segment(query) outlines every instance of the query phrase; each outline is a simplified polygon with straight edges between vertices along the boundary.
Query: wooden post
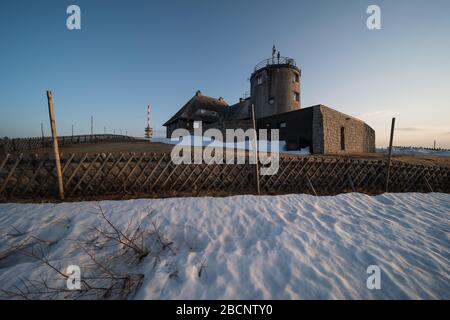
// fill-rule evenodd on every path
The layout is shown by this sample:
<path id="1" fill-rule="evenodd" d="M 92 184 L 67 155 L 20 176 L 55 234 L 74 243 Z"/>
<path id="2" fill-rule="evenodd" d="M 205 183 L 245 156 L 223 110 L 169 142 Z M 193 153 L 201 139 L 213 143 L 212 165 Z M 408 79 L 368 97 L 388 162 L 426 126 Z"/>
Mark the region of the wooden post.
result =
<path id="1" fill-rule="evenodd" d="M 91 116 L 91 137 L 93 134 L 93 116 Z"/>
<path id="2" fill-rule="evenodd" d="M 427 186 L 431 193 L 432 191 L 433 193 L 433 189 L 429 183 L 428 180 L 425 175 L 423 177 Z"/>
<path id="3" fill-rule="evenodd" d="M 317 196 L 316 190 L 315 189 L 312 183 L 307 174 L 306 173 L 306 178 L 308 185 L 313 193 L 314 193 L 315 196 Z"/>
<path id="4" fill-rule="evenodd" d="M 41 123 L 41 131 L 42 141 L 44 141 L 44 134 L 43 123 Z"/>
<path id="5" fill-rule="evenodd" d="M 258 148 L 257 143 L 258 145 L 257 136 L 257 132 L 254 106 L 252 103 L 252 119 L 254 132 L 253 133 L 253 148 L 255 164 L 256 185 L 256 190 L 258 195 L 260 195 L 260 181 L 259 172 L 258 153 Z"/>
<path id="6" fill-rule="evenodd" d="M 52 95 L 51 91 L 47 91 L 48 105 L 50 121 L 53 141 L 53 148 L 56 167 L 56 171 L 58 184 L 59 195 L 61 200 L 64 200 L 64 191 L 62 174 L 58 144 L 56 128 L 54 112 L 53 107 Z"/>
<path id="7" fill-rule="evenodd" d="M 347 174 L 347 177 L 353 192 L 356 192 L 353 181 L 350 175 L 351 174 Z"/>
<path id="8" fill-rule="evenodd" d="M 392 152 L 393 138 L 394 134 L 395 122 L 395 118 L 392 118 L 391 128 L 390 137 L 389 149 L 388 154 L 387 169 L 386 180 L 385 191 L 388 192 L 389 183 L 390 171 L 391 160 Z"/>

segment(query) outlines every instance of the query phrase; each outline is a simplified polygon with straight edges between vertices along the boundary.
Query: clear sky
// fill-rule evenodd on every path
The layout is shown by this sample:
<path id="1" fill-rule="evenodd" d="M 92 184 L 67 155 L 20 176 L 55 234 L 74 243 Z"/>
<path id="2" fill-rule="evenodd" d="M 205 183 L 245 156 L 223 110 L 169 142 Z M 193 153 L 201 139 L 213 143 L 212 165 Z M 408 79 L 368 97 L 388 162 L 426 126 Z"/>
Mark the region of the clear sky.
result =
<path id="1" fill-rule="evenodd" d="M 235 103 L 249 87 L 248 79 L 255 64 L 271 55 L 271 48 L 274 43 L 283 55 L 294 58 L 302 70 L 302 107 L 321 103 L 364 120 L 376 130 L 378 147 L 387 144 L 391 116 L 397 116 L 396 145 L 432 145 L 435 138 L 438 146 L 450 148 L 450 0 L 421 1 L 415 0 L 344 0 L 312 1 L 286 0 L 269 1 L 261 0 L 182 0 L 148 1 L 138 0 L 108 1 L 98 0 L 44 1 L 0 0 L 0 136 L 21 137 L 40 135 L 40 124 L 44 122 L 45 132 L 50 134 L 45 91 L 52 89 L 56 111 L 58 134 L 69 135 L 73 123 L 77 134 L 90 133 L 90 115 L 94 116 L 96 132 L 128 130 L 129 134 L 143 136 L 146 123 L 146 104 L 152 104 L 152 126 L 162 135 L 162 123 L 171 116 L 199 89 L 206 95 L 216 97 L 223 96 L 229 104 Z M 66 9 L 72 3 L 81 7 L 81 30 L 69 31 L 66 27 Z M 366 26 L 366 10 L 369 4 L 380 5 L 382 29 L 369 31 Z"/>

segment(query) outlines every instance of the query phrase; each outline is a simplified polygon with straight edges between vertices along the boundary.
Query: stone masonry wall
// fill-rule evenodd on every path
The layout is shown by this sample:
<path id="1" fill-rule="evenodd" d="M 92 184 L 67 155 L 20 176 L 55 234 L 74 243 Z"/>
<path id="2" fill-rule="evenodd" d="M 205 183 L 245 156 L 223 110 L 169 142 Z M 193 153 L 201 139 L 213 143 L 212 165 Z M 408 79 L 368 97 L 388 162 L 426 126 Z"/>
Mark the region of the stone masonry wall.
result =
<path id="1" fill-rule="evenodd" d="M 340 154 L 363 153 L 375 152 L 375 131 L 362 121 L 354 118 L 332 109 L 324 106 L 320 106 L 320 111 L 323 121 L 323 130 L 324 154 Z M 341 144 L 341 127 L 345 128 L 344 133 L 345 149 L 342 151 Z"/>
<path id="2" fill-rule="evenodd" d="M 313 110 L 313 116 L 312 133 L 313 131 L 312 137 L 313 135 L 312 142 L 312 148 L 311 152 L 314 154 L 323 154 L 324 152 L 324 140 L 323 121 L 323 117 L 320 106 L 315 106 Z"/>

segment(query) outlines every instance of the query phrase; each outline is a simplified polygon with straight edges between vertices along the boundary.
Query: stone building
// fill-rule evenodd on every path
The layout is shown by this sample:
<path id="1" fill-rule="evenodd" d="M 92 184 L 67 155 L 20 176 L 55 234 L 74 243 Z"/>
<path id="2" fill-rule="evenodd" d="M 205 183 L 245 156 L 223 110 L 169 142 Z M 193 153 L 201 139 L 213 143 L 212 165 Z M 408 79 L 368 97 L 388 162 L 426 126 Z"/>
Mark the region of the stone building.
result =
<path id="1" fill-rule="evenodd" d="M 202 121 L 202 130 L 213 128 L 220 129 L 224 134 L 226 129 L 247 129 L 252 127 L 252 117 L 251 106 L 254 105 L 256 122 L 258 129 L 279 129 L 279 139 L 286 141 L 288 150 L 296 150 L 309 147 L 312 154 L 335 154 L 368 153 L 375 152 L 375 131 L 364 122 L 323 105 L 317 105 L 301 109 L 300 96 L 300 84 L 301 72 L 293 59 L 273 55 L 272 58 L 260 62 L 255 68 L 250 78 L 250 96 L 230 106 L 221 98 L 214 98 L 205 96 L 199 91 L 173 116 L 165 123 L 166 129 L 166 136 L 170 138 L 173 131 L 179 128 L 187 129 L 192 133 L 197 121 Z"/>

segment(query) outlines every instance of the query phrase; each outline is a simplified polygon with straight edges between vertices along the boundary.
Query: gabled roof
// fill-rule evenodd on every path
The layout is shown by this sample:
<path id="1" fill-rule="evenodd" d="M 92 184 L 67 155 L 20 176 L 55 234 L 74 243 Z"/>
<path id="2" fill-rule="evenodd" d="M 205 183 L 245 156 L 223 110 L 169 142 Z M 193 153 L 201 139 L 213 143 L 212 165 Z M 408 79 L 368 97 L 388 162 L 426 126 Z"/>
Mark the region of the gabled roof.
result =
<path id="1" fill-rule="evenodd" d="M 197 93 L 174 115 L 166 122 L 162 126 L 166 126 L 177 120 L 182 119 L 196 121 L 217 121 L 224 118 L 228 104 L 222 99 L 218 99 L 211 97 L 201 95 L 201 93 Z M 202 110 L 209 111 L 209 112 L 202 113 Z"/>
<path id="2" fill-rule="evenodd" d="M 240 120 L 247 119 L 251 118 L 250 97 L 246 99 L 241 101 L 227 108 L 226 120 Z"/>

